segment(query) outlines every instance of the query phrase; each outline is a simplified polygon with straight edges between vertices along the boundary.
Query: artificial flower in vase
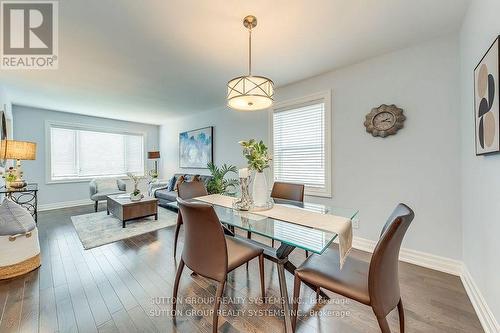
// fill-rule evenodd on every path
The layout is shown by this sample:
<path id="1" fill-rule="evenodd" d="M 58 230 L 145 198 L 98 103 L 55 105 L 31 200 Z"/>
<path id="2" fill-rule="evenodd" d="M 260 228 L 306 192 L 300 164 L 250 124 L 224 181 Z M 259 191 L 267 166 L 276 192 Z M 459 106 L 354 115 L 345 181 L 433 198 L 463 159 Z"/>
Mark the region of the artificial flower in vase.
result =
<path id="1" fill-rule="evenodd" d="M 267 181 L 267 178 L 264 172 L 270 165 L 270 161 L 272 160 L 267 147 L 262 140 L 258 142 L 253 139 L 246 141 L 240 141 L 239 143 L 243 148 L 243 154 L 247 160 L 249 169 L 255 172 L 252 187 L 252 196 L 254 207 L 258 209 L 272 208 L 272 201 L 270 198 Z"/>
<path id="2" fill-rule="evenodd" d="M 130 200 L 133 201 L 140 201 L 144 196 L 140 191 L 138 188 L 139 181 L 145 177 L 135 175 L 132 173 L 127 173 L 127 176 L 133 181 L 134 185 L 134 190 L 130 195 Z"/>

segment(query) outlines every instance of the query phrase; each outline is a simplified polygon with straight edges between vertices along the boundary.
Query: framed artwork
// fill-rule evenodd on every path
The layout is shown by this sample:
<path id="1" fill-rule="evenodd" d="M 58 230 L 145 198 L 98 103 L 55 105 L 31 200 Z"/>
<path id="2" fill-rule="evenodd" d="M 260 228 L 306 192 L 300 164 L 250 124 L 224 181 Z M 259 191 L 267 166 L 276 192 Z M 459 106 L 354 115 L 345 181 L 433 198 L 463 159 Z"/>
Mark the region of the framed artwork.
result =
<path id="1" fill-rule="evenodd" d="M 213 161 L 213 126 L 203 128 L 179 133 L 179 168 L 190 168 L 205 169 L 207 168 L 207 164 Z"/>
<path id="2" fill-rule="evenodd" d="M 7 139 L 7 127 L 5 115 L 4 111 L 0 111 L 0 140 L 2 140 L 2 141 Z M 2 151 L 0 153 L 0 166 L 1 168 L 5 168 L 6 164 L 5 153 L 6 152 Z M 6 145 L 2 144 L 1 146 L 2 150 L 6 148 Z"/>
<path id="3" fill-rule="evenodd" d="M 476 155 L 482 155 L 500 152 L 500 99 L 499 90 L 500 86 L 499 81 L 499 38 L 497 37 L 477 66 L 474 71 L 474 103 L 475 125 L 475 135 Z"/>

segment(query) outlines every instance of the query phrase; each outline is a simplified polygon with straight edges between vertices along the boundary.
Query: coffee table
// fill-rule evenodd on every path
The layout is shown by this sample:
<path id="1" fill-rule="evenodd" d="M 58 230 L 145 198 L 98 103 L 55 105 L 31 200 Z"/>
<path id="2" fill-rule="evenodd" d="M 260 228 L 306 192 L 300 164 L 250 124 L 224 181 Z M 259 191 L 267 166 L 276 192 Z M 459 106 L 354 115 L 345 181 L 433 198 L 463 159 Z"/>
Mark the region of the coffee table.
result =
<path id="1" fill-rule="evenodd" d="M 126 222 L 132 220 L 152 216 L 154 216 L 156 221 L 158 218 L 158 199 L 146 196 L 139 201 L 131 201 L 129 197 L 122 194 L 112 195 L 107 197 L 107 214 L 111 214 L 118 218 L 122 223 L 122 227 L 126 228 Z"/>

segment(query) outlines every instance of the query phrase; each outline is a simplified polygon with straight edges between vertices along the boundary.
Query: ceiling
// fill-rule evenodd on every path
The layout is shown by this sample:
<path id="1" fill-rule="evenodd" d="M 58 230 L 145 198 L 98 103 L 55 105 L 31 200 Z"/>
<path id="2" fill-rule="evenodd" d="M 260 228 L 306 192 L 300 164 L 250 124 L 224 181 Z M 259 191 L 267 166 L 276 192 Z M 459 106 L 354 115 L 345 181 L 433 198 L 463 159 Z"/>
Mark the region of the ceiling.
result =
<path id="1" fill-rule="evenodd" d="M 0 71 L 0 82 L 8 99 L 14 103 L 98 116 L 150 123 L 166 123 L 169 118 L 225 106 L 225 84 L 230 78 L 247 73 L 247 34 L 241 19 L 248 14 L 256 15 L 259 23 L 253 33 L 253 74 L 269 76 L 278 87 L 417 43 L 457 31 L 470 0 L 272 0 L 235 1 L 223 0 L 198 1 L 190 0 L 149 1 L 125 0 L 74 0 L 59 2 L 59 70 Z"/>

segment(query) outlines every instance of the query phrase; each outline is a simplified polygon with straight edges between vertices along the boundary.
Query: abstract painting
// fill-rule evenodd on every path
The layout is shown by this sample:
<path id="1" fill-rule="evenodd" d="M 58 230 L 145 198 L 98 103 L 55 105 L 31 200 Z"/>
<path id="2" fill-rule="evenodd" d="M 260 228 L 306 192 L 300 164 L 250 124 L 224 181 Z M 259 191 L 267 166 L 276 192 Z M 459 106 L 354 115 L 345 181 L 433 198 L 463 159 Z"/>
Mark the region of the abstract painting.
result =
<path id="1" fill-rule="evenodd" d="M 499 72 L 499 39 L 497 38 L 488 50 L 474 71 L 474 95 L 476 150 L 476 155 L 481 155 L 500 152 L 500 127 Z"/>
<path id="2" fill-rule="evenodd" d="M 207 164 L 213 161 L 213 127 L 206 127 L 199 129 L 183 132 L 179 134 L 179 166 L 182 168 L 207 168 Z"/>

